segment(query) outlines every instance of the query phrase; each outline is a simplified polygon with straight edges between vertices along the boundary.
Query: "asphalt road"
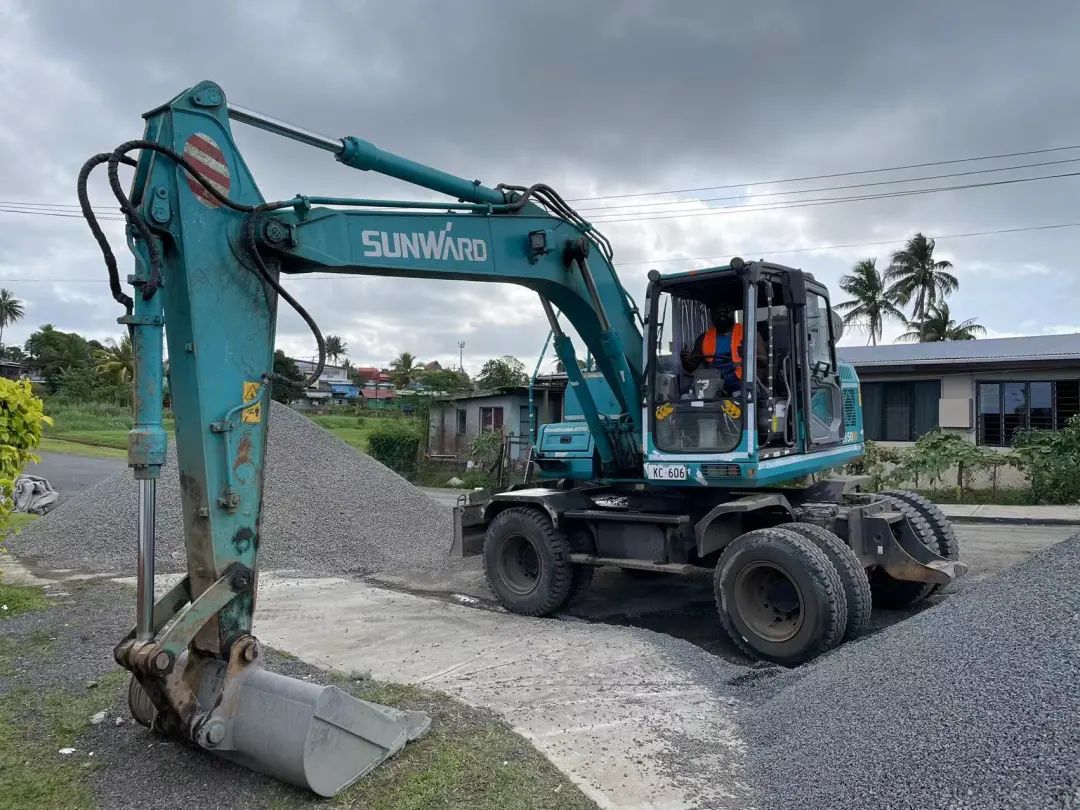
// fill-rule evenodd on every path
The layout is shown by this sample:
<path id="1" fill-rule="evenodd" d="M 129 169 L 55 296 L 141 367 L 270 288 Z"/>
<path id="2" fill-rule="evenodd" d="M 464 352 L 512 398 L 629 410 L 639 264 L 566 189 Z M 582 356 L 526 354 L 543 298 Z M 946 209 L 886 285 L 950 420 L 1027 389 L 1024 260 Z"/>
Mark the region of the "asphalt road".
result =
<path id="1" fill-rule="evenodd" d="M 125 462 L 120 459 L 103 459 L 45 452 L 39 452 L 40 462 L 28 465 L 25 470 L 27 474 L 40 476 L 46 478 L 63 499 L 74 495 L 125 468 Z"/>

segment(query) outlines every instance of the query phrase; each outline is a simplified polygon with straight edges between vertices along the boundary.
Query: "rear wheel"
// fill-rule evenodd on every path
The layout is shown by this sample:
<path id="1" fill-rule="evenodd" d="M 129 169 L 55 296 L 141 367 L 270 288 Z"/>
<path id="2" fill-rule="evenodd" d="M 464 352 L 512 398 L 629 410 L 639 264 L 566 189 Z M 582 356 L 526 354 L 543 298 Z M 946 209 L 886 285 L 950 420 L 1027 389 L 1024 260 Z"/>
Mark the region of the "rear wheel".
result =
<path id="1" fill-rule="evenodd" d="M 853 640 L 865 632 L 872 611 L 872 594 L 866 571 L 859 559 L 848 545 L 835 533 L 821 526 L 809 523 L 797 522 L 788 524 L 783 524 L 782 528 L 797 532 L 811 541 L 827 556 L 839 575 L 847 602 L 847 620 L 844 640 Z"/>
<path id="2" fill-rule="evenodd" d="M 846 598 L 840 576 L 826 555 L 810 540 L 798 533 L 785 528 L 768 528 L 747 532 L 730 544 L 722 554 L 714 576 L 714 589 L 721 623 L 735 644 L 748 656 L 790 666 L 809 660 L 833 647 L 844 635 L 848 611 Z"/>
<path id="3" fill-rule="evenodd" d="M 573 583 L 574 567 L 570 558 L 570 543 L 564 534 L 556 530 L 547 516 L 538 510 L 519 506 L 500 513 L 490 524 L 485 534 L 483 552 L 485 575 L 490 586 L 502 604 L 511 612 L 532 616 L 547 615 L 559 609 L 568 601 Z"/>
<path id="4" fill-rule="evenodd" d="M 871 573 L 870 584 L 875 606 L 888 609 L 905 609 L 927 598 L 935 589 L 936 585 L 915 581 L 897 580 L 879 567 Z M 934 553 L 941 554 L 937 537 L 931 525 L 921 513 L 906 500 L 891 494 L 880 494 L 879 498 L 889 504 L 890 508 L 900 511 L 912 527 L 921 542 Z"/>
<path id="5" fill-rule="evenodd" d="M 934 533 L 937 547 L 937 553 L 946 558 L 954 561 L 959 559 L 959 542 L 952 524 L 940 508 L 927 498 L 914 492 L 901 490 L 883 492 L 882 494 L 900 499 L 914 507 L 929 523 Z"/>

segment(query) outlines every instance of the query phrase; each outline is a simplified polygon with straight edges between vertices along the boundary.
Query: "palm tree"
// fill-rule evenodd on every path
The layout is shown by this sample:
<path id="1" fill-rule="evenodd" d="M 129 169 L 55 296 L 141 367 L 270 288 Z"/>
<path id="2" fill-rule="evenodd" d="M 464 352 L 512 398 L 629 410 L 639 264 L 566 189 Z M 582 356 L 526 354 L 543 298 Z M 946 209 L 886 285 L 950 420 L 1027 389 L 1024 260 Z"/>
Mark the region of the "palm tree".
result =
<path id="1" fill-rule="evenodd" d="M 338 335 L 327 335 L 325 341 L 325 350 L 326 356 L 332 360 L 336 364 L 339 358 L 347 354 L 347 346 Z"/>
<path id="2" fill-rule="evenodd" d="M 925 318 L 930 307 L 958 288 L 958 279 L 948 271 L 953 265 L 945 260 L 934 261 L 935 241 L 917 232 L 906 244 L 903 249 L 893 254 L 891 267 L 885 272 L 885 280 L 893 283 L 890 291 L 897 302 L 906 305 L 914 299 L 912 318 L 917 321 Z"/>
<path id="3" fill-rule="evenodd" d="M 929 342 L 967 340 L 974 340 L 980 334 L 984 334 L 986 330 L 972 318 L 959 323 L 953 320 L 947 302 L 930 305 L 928 313 L 923 319 L 908 321 L 910 331 L 900 336 L 899 340 L 915 342 Z"/>
<path id="4" fill-rule="evenodd" d="M 134 375 L 134 361 L 132 345 L 129 335 L 124 335 L 119 344 L 111 338 L 106 340 L 103 348 L 95 350 L 93 354 L 94 369 L 96 373 L 117 383 L 124 384 L 130 382 Z"/>
<path id="5" fill-rule="evenodd" d="M 407 387 L 414 379 L 418 371 L 418 363 L 415 357 L 409 352 L 402 352 L 399 357 L 392 361 L 390 366 L 393 370 L 392 379 L 395 385 L 400 388 Z"/>
<path id="6" fill-rule="evenodd" d="M 889 318 L 894 318 L 905 324 L 907 319 L 896 305 L 895 294 L 891 288 L 887 288 L 884 280 L 876 267 L 876 259 L 870 258 L 856 262 L 851 273 L 842 277 L 839 283 L 841 289 L 853 296 L 852 300 L 839 303 L 834 308 L 839 312 L 844 312 L 843 320 L 846 325 L 865 323 L 869 330 L 869 343 L 875 345 L 882 335 L 884 321 Z"/>
<path id="7" fill-rule="evenodd" d="M 0 348 L 3 344 L 2 339 L 4 327 L 11 325 L 18 321 L 24 314 L 23 304 L 20 300 L 16 298 L 12 292 L 5 288 L 0 290 Z"/>

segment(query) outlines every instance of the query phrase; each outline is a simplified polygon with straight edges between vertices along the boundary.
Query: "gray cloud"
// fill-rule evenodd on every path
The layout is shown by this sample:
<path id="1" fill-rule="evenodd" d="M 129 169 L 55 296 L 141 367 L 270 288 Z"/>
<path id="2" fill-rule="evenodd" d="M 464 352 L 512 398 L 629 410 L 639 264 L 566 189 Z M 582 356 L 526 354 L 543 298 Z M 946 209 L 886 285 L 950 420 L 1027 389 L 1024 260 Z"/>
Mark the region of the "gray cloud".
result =
<path id="1" fill-rule="evenodd" d="M 570 197 L 744 182 L 1080 143 L 1080 111 L 1074 101 L 1080 9 L 1075 3 L 786 3 L 730 5 L 707 2 L 470 2 L 161 4 L 22 2 L 0 9 L 0 73 L 6 90 L 0 111 L 1 199 L 73 203 L 74 176 L 85 157 L 141 133 L 140 114 L 202 78 L 216 79 L 235 101 L 331 134 L 356 134 L 394 151 L 488 183 L 549 181 Z M 1078 177 L 1002 187 L 830 206 L 605 225 L 614 240 L 624 282 L 640 296 L 649 260 L 750 253 L 896 238 L 917 231 L 945 234 L 1080 220 L 1075 208 Z M 326 329 L 346 337 L 356 361 L 383 363 L 402 350 L 448 361 L 463 338 L 474 367 L 489 355 L 514 352 L 531 364 L 546 329 L 531 297 L 505 287 L 377 279 L 290 282 Z M 976 316 L 996 334 L 1080 327 L 1075 261 L 1078 228 L 940 241 L 939 253 L 954 262 L 963 284 L 952 305 L 960 317 Z M 27 301 L 27 317 L 4 336 L 14 343 L 44 321 L 98 335 L 114 333 L 116 315 L 93 244 L 81 221 L 0 213 L 0 281 Z M 346 170 L 322 154 L 237 126 L 237 139 L 266 197 L 304 193 L 429 196 L 379 177 Z M 875 254 L 883 266 L 893 246 L 776 255 L 833 283 L 858 258 Z M 301 323 L 285 314 L 279 328 L 280 344 L 301 357 L 312 349 Z M 21 281 L 32 278 L 101 279 L 94 284 L 49 284 Z M 1067 171 L 1078 163 L 1028 170 L 1028 174 Z M 111 198 L 99 183 L 95 199 L 103 205 Z M 671 271 L 706 262 L 660 264 Z M 122 251 L 121 230 L 113 226 L 114 244 Z"/>

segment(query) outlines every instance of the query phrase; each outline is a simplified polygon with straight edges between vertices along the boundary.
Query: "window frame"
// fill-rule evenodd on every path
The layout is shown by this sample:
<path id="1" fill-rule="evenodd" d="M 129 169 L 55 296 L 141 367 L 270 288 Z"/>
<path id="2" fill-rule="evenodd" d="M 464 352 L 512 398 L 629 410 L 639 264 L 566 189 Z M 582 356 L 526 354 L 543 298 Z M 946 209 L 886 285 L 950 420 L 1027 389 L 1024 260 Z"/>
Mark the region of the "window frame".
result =
<path id="1" fill-rule="evenodd" d="M 929 383 L 937 385 L 937 399 L 940 403 L 943 386 L 942 378 L 938 377 L 925 378 L 893 380 L 873 380 L 860 382 L 861 389 L 867 386 L 880 386 L 880 395 L 878 399 L 881 410 L 880 417 L 877 421 L 881 438 L 875 438 L 869 435 L 867 414 L 864 404 L 863 423 L 865 438 L 871 441 L 907 442 L 912 443 L 930 430 L 916 435 L 916 386 Z M 885 393 L 889 385 L 896 386 L 906 386 L 909 390 L 907 439 L 885 439 L 887 401 Z M 940 412 L 935 415 L 932 429 L 940 426 Z M 864 391 L 860 390 L 860 403 L 865 403 L 867 397 L 863 396 Z"/>
<path id="2" fill-rule="evenodd" d="M 1059 430 L 1063 427 L 1059 423 L 1059 385 L 1063 383 L 1080 386 L 1080 381 L 1074 378 L 1049 379 L 1043 378 L 1032 378 L 1020 379 L 1011 378 L 1007 379 L 975 379 L 975 404 L 976 421 L 975 432 L 975 441 L 978 446 L 1007 448 L 1013 446 L 1005 431 L 1005 385 L 1024 385 L 1025 409 L 1023 424 L 1017 430 L 1030 429 L 1032 408 L 1031 385 L 1036 384 L 1050 384 L 1050 411 L 1049 426 L 1038 429 Z M 997 415 L 1000 443 L 985 442 L 982 407 L 984 399 L 983 386 L 997 385 L 997 413 L 988 416 Z"/>
<path id="3" fill-rule="evenodd" d="M 455 436 L 465 436 L 467 433 L 467 410 L 464 408 L 456 408 L 455 419 Z"/>

